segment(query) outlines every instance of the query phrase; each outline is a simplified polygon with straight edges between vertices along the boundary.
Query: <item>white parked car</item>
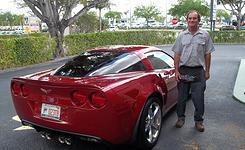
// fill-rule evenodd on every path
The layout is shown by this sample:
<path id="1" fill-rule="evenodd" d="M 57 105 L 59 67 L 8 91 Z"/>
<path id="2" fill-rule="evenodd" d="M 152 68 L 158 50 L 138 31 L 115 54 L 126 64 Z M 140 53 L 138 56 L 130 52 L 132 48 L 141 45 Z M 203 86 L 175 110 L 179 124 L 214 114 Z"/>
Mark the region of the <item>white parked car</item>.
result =
<path id="1" fill-rule="evenodd" d="M 116 26 L 111 26 L 106 30 L 109 31 L 116 31 L 120 29 Z"/>

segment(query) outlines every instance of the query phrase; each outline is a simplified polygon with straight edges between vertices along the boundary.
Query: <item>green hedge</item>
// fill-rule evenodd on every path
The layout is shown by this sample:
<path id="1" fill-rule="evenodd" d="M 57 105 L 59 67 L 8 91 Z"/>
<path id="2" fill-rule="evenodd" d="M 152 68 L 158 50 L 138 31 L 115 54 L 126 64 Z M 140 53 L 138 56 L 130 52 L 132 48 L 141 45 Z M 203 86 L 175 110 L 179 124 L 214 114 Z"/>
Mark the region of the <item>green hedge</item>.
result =
<path id="1" fill-rule="evenodd" d="M 214 32 L 210 32 L 210 36 L 211 36 L 215 44 L 216 43 L 241 43 L 245 44 L 245 31 L 216 31 Z"/>
<path id="2" fill-rule="evenodd" d="M 10 39 L 0 39 L 0 69 L 4 69 L 6 68 L 13 67 L 15 65 L 16 59 L 14 51 L 13 52 L 14 46 L 14 40 Z"/>
<path id="3" fill-rule="evenodd" d="M 69 35 L 65 37 L 65 45 L 69 48 L 68 55 L 72 55 L 77 54 L 89 48 L 100 46 L 109 45 L 152 45 L 169 44 L 174 42 L 176 37 L 176 32 L 171 31 L 155 30 L 140 30 L 142 31 L 136 30 L 138 31 L 125 31 L 109 32 L 91 33 L 87 34 L 83 34 Z"/>
<path id="4" fill-rule="evenodd" d="M 38 63 L 43 62 L 49 60 L 53 57 L 53 53 L 55 44 L 53 41 L 54 40 L 50 40 L 46 37 L 43 36 L 39 37 L 25 37 L 2 39 L 0 37 L 0 69 L 3 69 L 13 67 L 21 66 Z"/>
<path id="5" fill-rule="evenodd" d="M 0 35 L 0 39 L 12 38 L 16 38 L 31 37 L 40 37 L 44 36 L 45 37 L 49 37 L 49 34 L 47 33 L 33 33 L 29 34 L 19 34 L 13 35 L 15 34 L 9 35 Z"/>
<path id="6" fill-rule="evenodd" d="M 87 49 L 99 46 L 120 44 L 125 45 L 129 44 L 140 45 L 156 45 L 171 44 L 175 42 L 178 33 L 177 31 L 155 30 L 136 30 L 134 31 L 130 30 L 132 31 L 127 31 L 107 32 L 95 33 L 83 34 L 69 35 L 65 37 L 65 44 L 68 48 L 68 55 L 72 55 L 77 54 Z M 241 43 L 245 44 L 245 31 L 220 31 L 218 32 L 210 32 L 210 35 L 215 43 Z"/>
<path id="7" fill-rule="evenodd" d="M 65 42 L 66 48 L 68 55 L 78 54 L 87 49 L 99 46 L 110 45 L 156 45 L 171 44 L 175 42 L 178 32 L 174 31 L 158 30 L 132 30 L 128 31 L 106 32 L 83 34 L 69 35 L 65 37 Z M 55 43 L 53 39 L 49 39 L 48 34 L 42 34 L 38 33 L 36 34 L 17 36 L 0 36 L 0 70 L 7 68 L 21 66 L 43 62 L 52 59 L 55 48 Z M 220 31 L 218 32 L 209 32 L 215 44 L 216 43 L 241 43 L 245 44 L 245 31 Z"/>

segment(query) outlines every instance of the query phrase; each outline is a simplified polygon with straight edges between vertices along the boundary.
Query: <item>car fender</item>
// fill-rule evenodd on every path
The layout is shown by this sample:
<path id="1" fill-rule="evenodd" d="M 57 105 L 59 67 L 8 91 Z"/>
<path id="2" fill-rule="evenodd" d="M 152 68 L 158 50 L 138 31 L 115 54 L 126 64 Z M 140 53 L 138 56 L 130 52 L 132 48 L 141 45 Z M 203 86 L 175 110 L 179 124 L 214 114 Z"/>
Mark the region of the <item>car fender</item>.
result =
<path id="1" fill-rule="evenodd" d="M 140 112 L 138 116 L 137 120 L 135 124 L 132 136 L 130 143 L 132 143 L 136 142 L 137 134 L 138 136 L 138 131 L 140 120 L 143 110 L 143 109 L 150 97 L 157 97 L 161 100 L 162 104 L 162 108 L 163 110 L 164 108 L 164 102 L 165 104 L 164 100 L 166 99 L 166 94 L 168 93 L 163 92 L 162 88 L 166 88 L 166 86 L 165 81 L 162 85 L 162 87 L 161 87 L 158 85 L 162 82 L 159 82 L 161 81 L 156 82 L 155 86 L 151 86 L 148 90 L 152 92 L 149 92 L 145 99 L 146 100 L 142 103 L 143 104 L 138 106 L 141 107 Z M 164 113 L 164 112 L 162 109 L 162 113 Z"/>

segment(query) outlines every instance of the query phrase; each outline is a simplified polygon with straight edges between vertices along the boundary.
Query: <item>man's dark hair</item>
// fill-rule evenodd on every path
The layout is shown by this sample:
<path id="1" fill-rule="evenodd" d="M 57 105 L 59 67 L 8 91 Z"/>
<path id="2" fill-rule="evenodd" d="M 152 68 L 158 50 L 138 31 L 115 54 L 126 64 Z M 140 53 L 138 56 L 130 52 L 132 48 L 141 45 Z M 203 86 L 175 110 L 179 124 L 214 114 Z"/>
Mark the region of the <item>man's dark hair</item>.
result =
<path id="1" fill-rule="evenodd" d="M 202 21 L 201 20 L 201 16 L 199 12 L 195 10 L 192 10 L 188 12 L 186 16 L 186 19 L 188 19 L 189 14 L 195 12 L 197 13 L 198 17 L 198 22 Z"/>

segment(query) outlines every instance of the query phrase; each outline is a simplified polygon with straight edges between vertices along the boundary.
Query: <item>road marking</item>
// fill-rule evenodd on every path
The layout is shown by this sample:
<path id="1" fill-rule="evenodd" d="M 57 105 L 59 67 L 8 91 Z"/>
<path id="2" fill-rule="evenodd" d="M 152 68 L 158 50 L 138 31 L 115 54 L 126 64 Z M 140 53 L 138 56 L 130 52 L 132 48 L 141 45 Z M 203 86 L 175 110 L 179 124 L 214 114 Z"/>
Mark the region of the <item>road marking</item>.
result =
<path id="1" fill-rule="evenodd" d="M 34 129 L 32 127 L 28 126 L 22 126 L 24 125 L 21 126 L 17 128 L 13 129 L 13 131 L 18 131 L 27 130 Z M 19 118 L 17 114 L 16 116 L 12 117 L 12 119 L 18 122 L 21 122 L 20 118 Z"/>
<path id="2" fill-rule="evenodd" d="M 15 116 L 11 118 L 16 121 L 21 122 L 20 117 L 19 119 L 18 115 Z"/>
<path id="3" fill-rule="evenodd" d="M 12 130 L 17 131 L 27 130 L 34 129 L 32 127 L 26 126 L 23 126 L 19 127 Z"/>

